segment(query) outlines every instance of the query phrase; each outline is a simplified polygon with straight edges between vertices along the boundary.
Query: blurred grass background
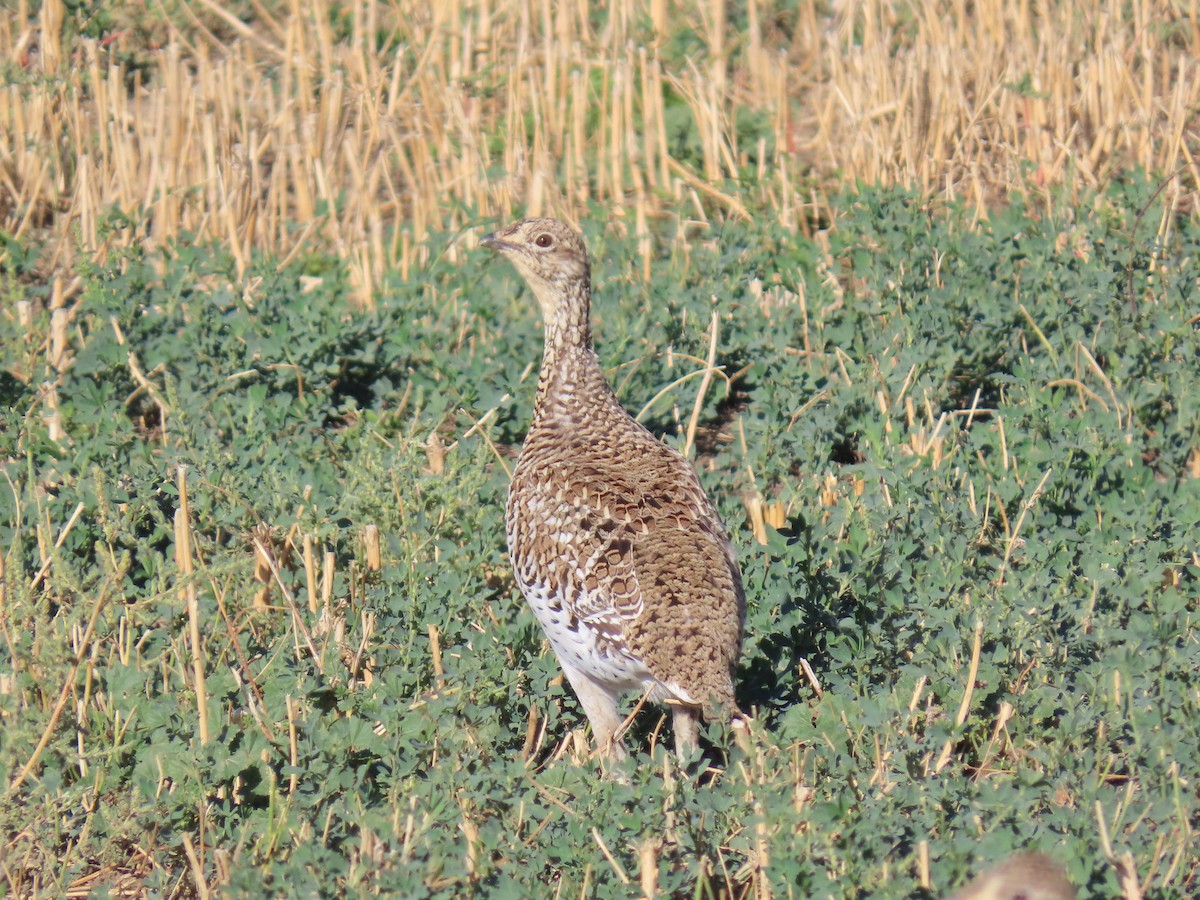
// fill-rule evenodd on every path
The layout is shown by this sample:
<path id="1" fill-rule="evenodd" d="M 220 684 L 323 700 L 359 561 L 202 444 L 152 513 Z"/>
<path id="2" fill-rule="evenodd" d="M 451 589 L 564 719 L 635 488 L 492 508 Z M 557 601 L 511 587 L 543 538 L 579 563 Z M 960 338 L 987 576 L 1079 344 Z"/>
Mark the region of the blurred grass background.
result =
<path id="1" fill-rule="evenodd" d="M 1193 897 L 1198 877 L 1200 444 L 1196 170 L 1199 35 L 1194 2 L 673 3 L 79 3 L 8 4 L 0 15 L 0 472 L 0 877 L 10 895 L 401 894 L 405 896 L 937 897 L 1018 847 L 1052 853 L 1088 897 Z M 536 312 L 509 271 L 475 251 L 478 234 L 526 212 L 562 215 L 583 228 L 594 258 L 599 348 L 620 397 L 656 432 L 692 453 L 739 546 L 751 603 L 740 699 L 757 716 L 752 750 L 690 775 L 674 766 L 654 712 L 637 720 L 626 783 L 600 780 L 580 732 L 584 721 L 507 572 L 501 511 L 508 470 L 527 424 L 540 343 Z"/>

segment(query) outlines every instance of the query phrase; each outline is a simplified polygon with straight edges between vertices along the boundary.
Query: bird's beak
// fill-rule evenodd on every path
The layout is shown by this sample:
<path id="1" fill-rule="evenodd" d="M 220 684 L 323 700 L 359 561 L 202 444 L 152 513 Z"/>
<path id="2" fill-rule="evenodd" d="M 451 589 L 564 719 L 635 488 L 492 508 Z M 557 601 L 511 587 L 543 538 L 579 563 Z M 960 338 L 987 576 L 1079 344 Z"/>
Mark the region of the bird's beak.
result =
<path id="1" fill-rule="evenodd" d="M 504 251 L 509 245 L 498 238 L 494 232 L 484 235 L 480 240 L 480 246 L 497 252 Z"/>

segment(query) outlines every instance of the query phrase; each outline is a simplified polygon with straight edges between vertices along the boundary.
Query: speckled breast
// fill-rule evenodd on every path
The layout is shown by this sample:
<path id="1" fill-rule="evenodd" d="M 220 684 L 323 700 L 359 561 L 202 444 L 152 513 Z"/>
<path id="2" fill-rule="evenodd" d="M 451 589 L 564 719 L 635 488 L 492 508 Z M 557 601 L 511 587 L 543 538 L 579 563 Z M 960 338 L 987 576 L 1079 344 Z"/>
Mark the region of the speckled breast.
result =
<path id="1" fill-rule="evenodd" d="M 580 614 L 582 610 L 595 610 L 606 606 L 601 599 L 588 596 L 586 566 L 571 555 L 577 548 L 569 537 L 569 523 L 557 523 L 542 510 L 531 509 L 510 489 L 506 513 L 507 538 L 514 574 L 519 587 L 560 661 L 585 673 L 596 681 L 617 690 L 641 688 L 654 679 L 645 665 L 628 652 L 620 624 L 609 617 Z"/>

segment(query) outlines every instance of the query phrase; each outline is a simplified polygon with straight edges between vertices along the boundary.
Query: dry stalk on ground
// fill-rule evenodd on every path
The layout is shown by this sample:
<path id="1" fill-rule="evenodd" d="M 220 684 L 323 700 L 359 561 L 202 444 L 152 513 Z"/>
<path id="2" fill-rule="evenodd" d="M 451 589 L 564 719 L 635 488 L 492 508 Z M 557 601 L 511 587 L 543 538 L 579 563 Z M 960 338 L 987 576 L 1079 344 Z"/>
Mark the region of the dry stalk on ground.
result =
<path id="1" fill-rule="evenodd" d="M 829 220 L 828 194 L 851 182 L 897 183 L 985 208 L 1017 191 L 1096 188 L 1131 166 L 1176 176 L 1171 205 L 1195 208 L 1197 112 L 1200 107 L 1200 30 L 1179 0 L 1038 4 L 1009 0 L 781 4 L 751 0 L 737 13 L 723 1 L 619 0 L 603 22 L 584 3 L 372 2 L 255 5 L 259 18 L 245 23 L 216 0 L 199 0 L 170 22 L 160 6 L 131 13 L 100 40 L 79 38 L 60 0 L 47 0 L 32 18 L 26 1 L 0 16 L 0 53 L 10 66 L 0 97 L 0 227 L 19 239 L 48 242 L 43 268 L 69 272 L 76 253 L 102 257 L 113 245 L 144 240 L 156 245 L 183 235 L 222 242 L 244 272 L 255 250 L 285 259 L 317 250 L 347 259 L 360 297 L 367 302 L 386 271 L 408 276 L 429 257 L 428 234 L 470 228 L 481 215 L 510 220 L 520 208 L 581 218 L 592 200 L 647 238 L 655 217 L 697 220 L 763 211 L 798 229 Z M 112 208 L 127 213 L 133 225 L 104 223 Z"/>

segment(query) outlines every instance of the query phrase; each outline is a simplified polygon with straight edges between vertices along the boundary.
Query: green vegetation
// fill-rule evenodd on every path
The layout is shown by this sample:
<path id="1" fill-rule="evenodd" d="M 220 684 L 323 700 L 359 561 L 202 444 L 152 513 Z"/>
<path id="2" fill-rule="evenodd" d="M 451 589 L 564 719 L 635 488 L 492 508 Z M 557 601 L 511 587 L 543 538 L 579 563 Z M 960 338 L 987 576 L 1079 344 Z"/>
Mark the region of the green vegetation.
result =
<path id="1" fill-rule="evenodd" d="M 476 251 L 453 263 L 433 239 L 426 268 L 381 287 L 373 310 L 356 306 L 343 261 L 255 258 L 244 280 L 223 250 L 180 242 L 155 253 L 134 248 L 82 272 L 81 297 L 58 368 L 46 364 L 50 314 L 9 312 L 44 288 L 10 274 L 1 318 L 0 663 L 0 876 L 9 894 L 63 894 L 69 886 L 171 893 L 393 894 L 410 897 L 708 897 L 941 896 L 981 865 L 1020 847 L 1051 852 L 1088 897 L 1123 896 L 1103 841 L 1161 898 L 1194 897 L 1200 877 L 1200 635 L 1197 631 L 1200 509 L 1200 343 L 1196 320 L 1200 224 L 1165 216 L 1152 187 L 1131 179 L 1080 206 L 1008 207 L 974 228 L 969 213 L 886 190 L 841 197 L 839 223 L 819 244 L 767 223 L 721 226 L 691 242 L 665 234 L 647 282 L 636 245 L 590 218 L 600 352 L 631 410 L 705 364 L 711 311 L 719 313 L 716 361 L 733 386 L 716 379 L 705 395 L 696 445 L 702 477 L 729 524 L 743 561 L 750 611 L 739 691 L 756 716 L 750 753 L 730 750 L 723 772 L 679 771 L 650 709 L 634 723 L 624 781 L 605 779 L 568 736 L 585 721 L 506 572 L 502 515 L 506 470 L 528 421 L 540 341 L 536 311 L 509 268 Z M 701 378 L 677 382 L 645 414 L 650 427 L 681 446 Z M 201 743 L 186 600 L 190 586 L 198 602 L 209 740 Z M 177 559 L 178 466 L 186 465 L 192 576 Z M 749 511 L 762 501 L 782 527 L 755 541 Z M 65 436 L 54 441 L 42 416 L 52 386 Z M 371 563 L 367 526 L 378 526 L 381 566 Z"/>

